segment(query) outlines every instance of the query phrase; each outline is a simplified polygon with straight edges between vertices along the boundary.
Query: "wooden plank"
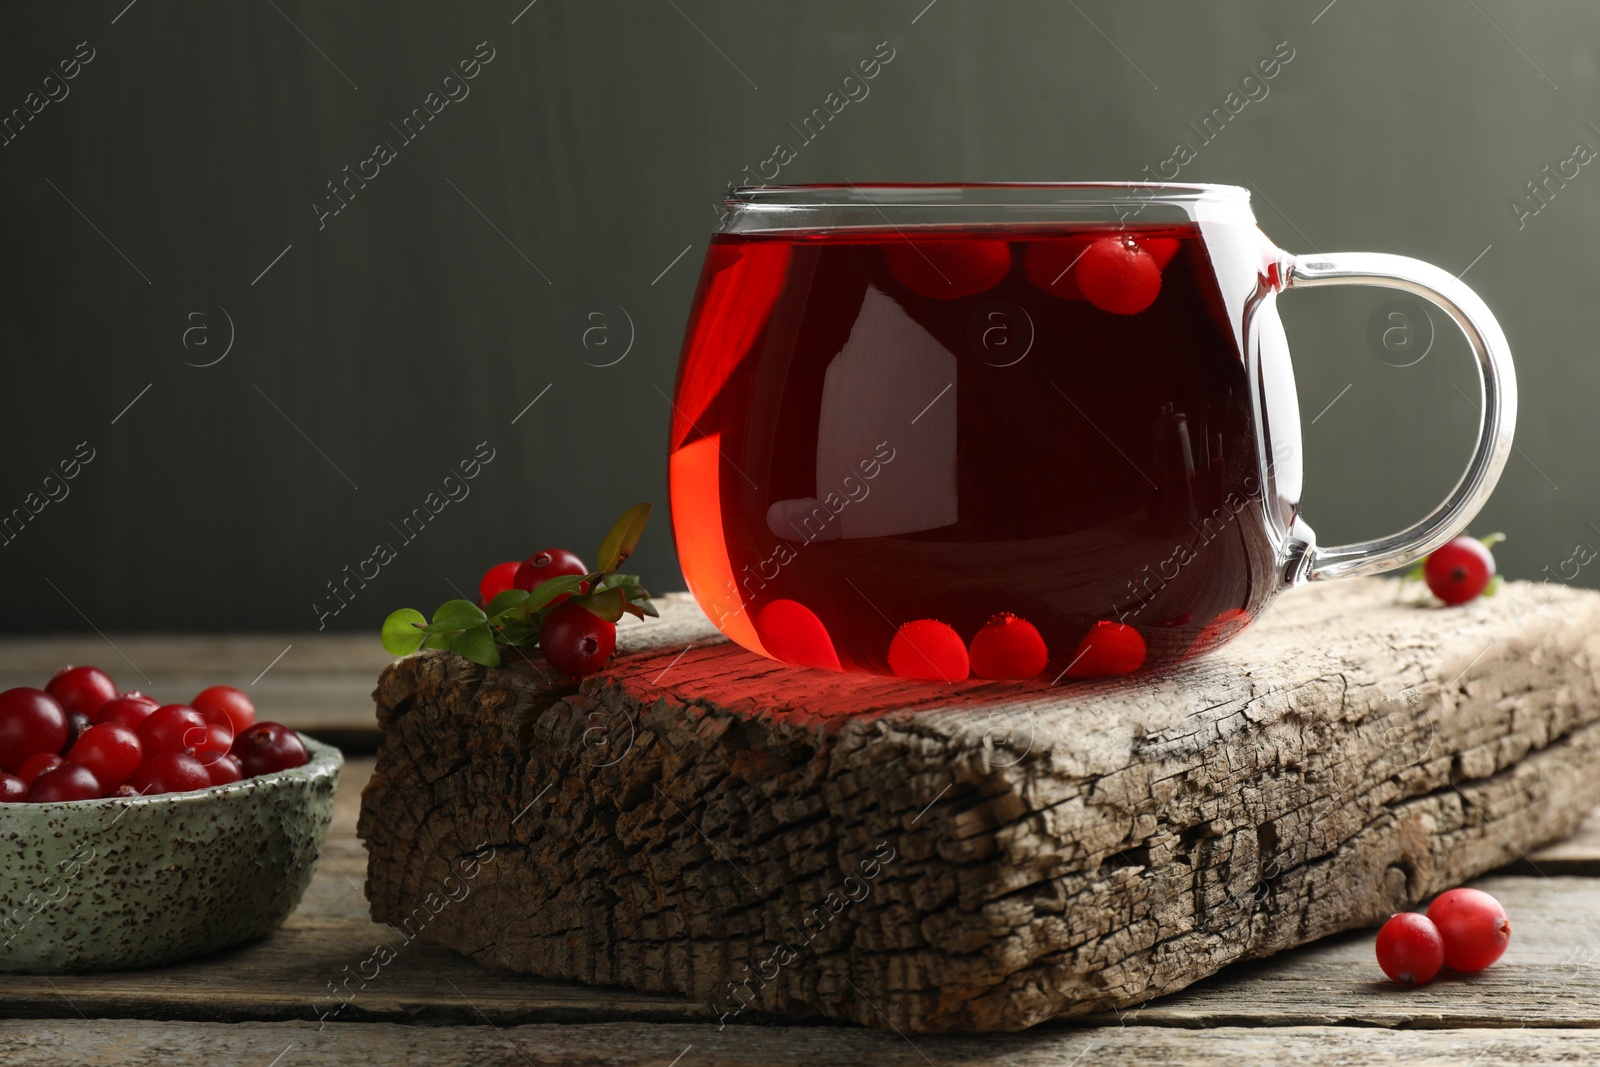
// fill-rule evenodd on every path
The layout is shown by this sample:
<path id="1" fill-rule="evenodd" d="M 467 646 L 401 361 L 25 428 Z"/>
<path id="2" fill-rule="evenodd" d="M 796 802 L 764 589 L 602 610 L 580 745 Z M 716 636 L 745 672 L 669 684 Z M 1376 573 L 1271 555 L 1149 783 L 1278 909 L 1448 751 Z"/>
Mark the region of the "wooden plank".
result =
<path id="1" fill-rule="evenodd" d="M 384 1020 L 468 1023 L 482 1020 L 448 985 L 467 991 L 475 1005 L 496 1019 L 552 1021 L 610 1019 L 679 1020 L 706 1016 L 707 1009 L 672 996 L 546 982 L 489 970 L 460 956 L 370 921 L 362 891 L 367 856 L 354 832 L 361 790 L 371 772 L 371 759 L 351 759 L 342 775 L 330 830 L 315 874 L 301 905 L 280 930 L 262 942 L 198 959 L 144 971 L 42 977 L 0 974 L 0 1017 L 48 1016 L 62 1011 L 67 1001 L 90 1016 L 174 1018 L 209 1020 Z M 371 962 L 379 945 L 389 946 L 395 957 L 381 966 Z"/>
<path id="2" fill-rule="evenodd" d="M 248 693 L 257 704 L 259 718 L 288 725 L 352 752 L 372 753 L 381 739 L 370 696 L 378 674 L 392 659 L 381 647 L 375 632 L 358 634 L 307 633 L 275 635 L 64 635 L 37 637 L 7 637 L 0 641 L 0 690 L 18 686 L 41 687 L 57 669 L 66 664 L 94 664 L 110 672 L 122 689 L 137 689 L 166 702 L 185 702 L 201 689 L 214 684 L 234 685 Z"/>
<path id="3" fill-rule="evenodd" d="M 932 684 L 793 670 L 721 643 L 692 605 L 667 597 L 661 622 L 637 630 L 653 647 L 630 646 L 578 692 L 554 687 L 520 663 L 487 670 L 448 654 L 421 654 L 390 667 L 377 692 L 388 735 L 360 827 L 371 850 L 374 914 L 398 922 L 485 840 L 504 850 L 471 899 L 427 926 L 422 938 L 525 974 L 684 993 L 725 1013 L 821 1014 L 910 1031 L 1022 1028 L 1064 1013 L 1126 1009 L 1239 962 L 1369 923 L 1571 832 L 1600 796 L 1600 593 L 1511 582 L 1502 597 L 1447 611 L 1397 602 L 1393 582 L 1367 579 L 1297 589 L 1233 646 L 1173 672 L 1111 684 Z"/>
<path id="4" fill-rule="evenodd" d="M 0 974 L 0 1018 L 69 1017 L 197 1020 L 296 1020 L 328 1026 L 379 1021 L 461 1025 L 620 1021 L 708 1022 L 715 1033 L 715 1011 L 673 996 L 538 980 L 497 971 L 371 922 L 361 887 L 366 856 L 354 832 L 360 792 L 372 770 L 371 759 L 347 762 L 321 864 L 299 909 L 279 932 L 263 942 L 196 961 L 141 972 L 49 977 Z M 1399 991 L 1384 984 L 1371 955 L 1371 931 L 1334 938 L 1260 963 L 1237 965 L 1181 994 L 1092 1020 L 1104 1025 L 1214 1026 L 1343 1021 L 1378 1026 L 1600 1026 L 1600 964 L 1600 919 L 1600 880 L 1575 877 L 1496 877 L 1480 883 L 1506 903 L 1515 935 L 1506 959 L 1476 978 L 1447 977 L 1421 990 Z M 360 982 L 361 964 L 384 942 L 399 947 L 398 955 L 367 982 Z M 747 1012 L 729 1022 L 743 1033 L 774 1018 Z M 357 975 L 342 992 L 328 990 L 351 974 Z M 0 1028 L 0 1033 L 37 1027 L 31 1023 Z"/>
<path id="5" fill-rule="evenodd" d="M 1185 1026 L 1266 1025 L 1340 1025 L 1426 1027 L 1496 1026 L 1501 1027 L 1600 1026 L 1600 880 L 1579 877 L 1495 876 L 1472 883 L 1502 901 L 1512 924 L 1513 938 L 1505 956 L 1489 969 L 1474 975 L 1445 974 L 1423 988 L 1405 990 L 1388 983 L 1375 964 L 1373 929 L 1343 934 L 1270 960 L 1238 965 L 1173 995 L 1122 1012 L 1099 1015 L 1096 1021 Z"/>
<path id="6" fill-rule="evenodd" d="M 233 1024 L 75 1020 L 0 1029 L 0 1062 L 25 1062 L 33 1067 L 215 1067 L 220 1064 L 251 1064 L 257 1067 L 309 1067 L 360 1064 L 370 1067 L 539 1067 L 580 1064 L 613 1067 L 909 1067 L 980 1065 L 991 1067 L 1145 1067 L 1152 1063 L 1200 1067 L 1282 1067 L 1284 1063 L 1403 1064 L 1407 1067 L 1488 1067 L 1579 1063 L 1600 1061 L 1600 1033 L 1582 1029 L 1492 1029 L 1406 1030 L 1316 1026 L 1258 1029 L 1227 1027 L 1199 1031 L 1156 1027 L 1046 1028 L 1023 1034 L 906 1036 L 834 1027 L 730 1027 L 720 1032 L 714 1025 L 467 1026 L 443 1028 L 386 1024 Z"/>
<path id="7" fill-rule="evenodd" d="M 98 635 L 62 635 L 0 638 L 0 690 L 23 685 L 38 686 L 61 666 L 70 663 L 98 663 L 112 671 L 127 686 L 142 686 L 164 699 L 180 700 L 209 684 L 235 684 L 260 701 L 262 714 L 363 755 L 375 752 L 381 737 L 369 697 L 378 673 L 392 661 L 369 634 L 325 634 L 314 632 L 278 635 L 195 636 L 191 635 L 115 635 L 110 639 L 145 670 L 142 676 Z M 1531 863 L 1521 870 L 1600 875 L 1600 812 L 1597 808 L 1571 837 L 1530 854 Z M 633 630 L 630 648 L 662 647 L 661 640 L 648 645 L 638 639 L 646 632 Z M 284 653 L 264 676 L 260 672 Z"/>
<path id="8" fill-rule="evenodd" d="M 1524 859 L 1520 859 L 1513 865 L 1515 870 L 1524 873 L 1551 875 L 1558 874 L 1580 874 L 1600 876 L 1600 808 L 1589 814 L 1570 837 L 1535 851 Z"/>

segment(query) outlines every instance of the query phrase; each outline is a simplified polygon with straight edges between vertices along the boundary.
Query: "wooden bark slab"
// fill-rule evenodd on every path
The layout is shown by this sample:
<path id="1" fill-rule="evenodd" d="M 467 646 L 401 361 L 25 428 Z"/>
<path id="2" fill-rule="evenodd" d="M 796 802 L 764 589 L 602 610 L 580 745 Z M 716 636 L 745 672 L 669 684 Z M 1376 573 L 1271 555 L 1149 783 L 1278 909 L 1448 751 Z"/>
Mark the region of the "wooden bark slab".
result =
<path id="1" fill-rule="evenodd" d="M 1185 987 L 1223 967 L 1363 925 L 1569 833 L 1600 799 L 1600 594 L 1513 582 L 1495 599 L 1451 611 L 1398 604 L 1393 583 L 1369 579 L 1298 590 L 1222 652 L 1166 675 L 1116 685 L 975 683 L 941 686 L 792 670 L 723 643 L 690 602 L 673 598 L 660 621 L 631 628 L 613 668 L 576 689 L 549 686 L 532 663 L 487 670 L 448 654 L 421 654 L 387 668 L 374 695 L 386 737 L 358 824 L 371 854 L 367 890 L 373 917 L 502 969 L 691 996 L 728 1023 L 756 1011 L 829 1016 L 909 1032 L 1020 1029 L 1057 1015 L 1118 1011 Z"/>

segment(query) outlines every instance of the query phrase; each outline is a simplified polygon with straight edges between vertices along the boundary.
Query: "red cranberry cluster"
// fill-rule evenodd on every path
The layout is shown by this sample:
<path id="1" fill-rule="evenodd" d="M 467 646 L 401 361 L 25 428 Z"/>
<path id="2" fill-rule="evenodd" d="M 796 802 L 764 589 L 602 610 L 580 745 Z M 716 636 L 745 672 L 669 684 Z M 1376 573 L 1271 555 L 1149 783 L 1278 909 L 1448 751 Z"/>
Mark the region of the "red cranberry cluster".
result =
<path id="1" fill-rule="evenodd" d="M 891 670 L 900 677 L 953 682 L 973 676 L 990 680 L 1031 678 L 1043 671 L 1048 660 L 1048 649 L 1037 629 L 1025 620 L 1006 612 L 996 615 L 974 635 L 969 646 L 949 624 L 929 618 L 901 624 L 891 642 L 887 656 Z M 1147 644 L 1137 628 L 1121 623 L 1102 619 L 1084 636 L 1062 676 L 1076 678 L 1102 677 L 1132 673 L 1144 664 Z"/>
<path id="2" fill-rule="evenodd" d="M 0 692 L 0 802 L 57 802 L 187 791 L 225 784 L 301 765 L 310 758 L 296 732 L 275 723 L 256 722 L 252 701 L 237 688 L 216 685 L 199 693 L 189 704 L 161 704 L 135 691 L 119 694 L 113 679 L 98 667 L 65 667 L 42 690 L 20 687 Z"/>
<path id="3" fill-rule="evenodd" d="M 1148 309 L 1158 298 L 1164 269 L 1181 248 L 1180 238 L 1118 233 L 1096 236 L 1087 234 L 1064 241 L 1039 242 L 1030 245 L 1023 266 L 1029 282 L 1058 298 L 1087 301 L 1099 309 L 1117 315 L 1135 315 Z M 921 240 L 888 247 L 887 262 L 896 279 L 921 296 L 951 300 L 981 292 L 999 283 L 1011 270 L 1011 246 L 1005 240 Z"/>
<path id="4" fill-rule="evenodd" d="M 554 605 L 540 622 L 538 632 L 539 646 L 552 666 L 566 675 L 581 677 L 596 673 L 606 665 L 615 649 L 616 629 L 614 622 L 601 618 L 577 602 L 568 603 L 572 594 L 563 593 L 551 599 Z M 497 565 L 484 574 L 479 584 L 480 606 L 486 608 L 501 593 L 514 588 L 531 593 L 546 581 L 563 576 L 583 576 L 591 573 L 586 563 L 574 553 L 561 547 L 539 551 L 522 562 L 508 561 Z M 582 582 L 577 586 L 579 595 L 588 593 L 588 582 Z"/>
<path id="5" fill-rule="evenodd" d="M 1463 973 L 1483 970 L 1499 959 L 1508 946 L 1511 929 L 1504 908 L 1490 895 L 1477 889 L 1459 888 L 1443 893 L 1430 904 L 1426 915 L 1410 912 L 1393 915 L 1377 935 L 1376 954 L 1380 966 L 1387 976 L 1400 985 L 1415 986 L 1430 982 L 1445 966 Z"/>

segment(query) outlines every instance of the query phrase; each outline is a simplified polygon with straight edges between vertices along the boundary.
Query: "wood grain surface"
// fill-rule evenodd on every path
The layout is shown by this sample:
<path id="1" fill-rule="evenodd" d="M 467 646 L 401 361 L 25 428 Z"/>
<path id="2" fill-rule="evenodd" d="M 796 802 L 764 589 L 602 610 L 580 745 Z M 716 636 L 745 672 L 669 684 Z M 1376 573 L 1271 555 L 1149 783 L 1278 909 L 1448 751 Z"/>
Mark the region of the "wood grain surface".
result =
<path id="1" fill-rule="evenodd" d="M 1236 965 L 1179 993 L 1141 1006 L 1013 1034 L 900 1036 L 852 1027 L 777 1026 L 774 1017 L 747 1013 L 723 1027 L 703 1006 L 673 997 L 506 975 L 420 941 L 408 947 L 377 979 L 338 997 L 327 989 L 383 942 L 399 943 L 398 932 L 370 921 L 361 887 L 366 861 L 354 824 L 372 760 L 355 758 L 346 767 L 322 861 L 303 904 L 279 932 L 262 942 L 200 960 L 142 972 L 46 978 L 0 975 L 0 1064 L 272 1064 L 374 1063 L 666 1065 L 687 1048 L 684 1064 L 958 1064 L 1211 1063 L 1224 1056 L 1243 1064 L 1277 1064 L 1306 1057 L 1312 1047 L 1329 1063 L 1467 1064 L 1580 1062 L 1599 1057 L 1600 931 L 1582 917 L 1600 916 L 1600 880 L 1563 873 L 1557 859 L 1600 866 L 1600 834 L 1585 832 L 1528 858 L 1547 875 L 1496 877 L 1478 882 L 1505 902 L 1515 926 L 1514 944 L 1503 961 L 1477 978 L 1446 977 L 1421 990 L 1401 991 L 1382 983 L 1371 956 L 1371 930 L 1342 935 L 1256 963 Z"/>
<path id="2" fill-rule="evenodd" d="M 1368 924 L 1571 832 L 1600 799 L 1599 594 L 1512 582 L 1500 597 L 1448 612 L 1397 600 L 1393 582 L 1366 579 L 1298 589 L 1233 645 L 1174 672 L 1112 684 L 923 683 L 792 670 L 721 642 L 692 605 L 677 600 L 582 691 L 553 686 L 533 662 L 486 670 L 448 654 L 423 654 L 390 667 L 375 693 L 388 738 L 367 794 L 360 831 L 373 853 L 368 892 L 377 918 L 418 927 L 418 938 L 524 974 L 684 994 L 724 1019 L 755 1011 L 836 1018 L 909 1032 L 1020 1029 L 1059 1015 L 1127 1010 L 1237 963 Z M 462 903 L 427 909 L 483 848 L 495 855 Z"/>

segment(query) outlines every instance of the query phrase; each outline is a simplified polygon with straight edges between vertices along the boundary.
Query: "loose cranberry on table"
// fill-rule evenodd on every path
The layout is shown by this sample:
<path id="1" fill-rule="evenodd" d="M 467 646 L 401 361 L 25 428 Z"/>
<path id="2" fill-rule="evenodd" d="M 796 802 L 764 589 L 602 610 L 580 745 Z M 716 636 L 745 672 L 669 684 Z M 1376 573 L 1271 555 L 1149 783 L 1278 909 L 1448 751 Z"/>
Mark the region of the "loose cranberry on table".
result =
<path id="1" fill-rule="evenodd" d="M 41 774 L 30 784 L 25 800 L 30 803 L 47 802 L 58 802 L 97 799 L 104 795 L 101 785 L 90 771 L 80 765 L 68 762 Z"/>
<path id="2" fill-rule="evenodd" d="M 152 713 L 160 706 L 159 702 L 136 691 L 131 691 L 105 704 L 95 718 L 96 723 L 117 722 L 136 728 Z"/>
<path id="3" fill-rule="evenodd" d="M 69 752 L 70 761 L 83 766 L 92 772 L 105 790 L 112 791 L 126 782 L 137 770 L 143 758 L 143 747 L 134 729 L 120 722 L 104 722 L 91 727 L 74 744 Z"/>
<path id="4" fill-rule="evenodd" d="M 110 676 L 100 669 L 90 666 L 68 666 L 57 672 L 47 685 L 45 690 L 68 712 L 76 711 L 93 717 L 108 702 L 117 696 L 116 686 Z"/>
<path id="5" fill-rule="evenodd" d="M 237 759 L 245 777 L 253 777 L 304 765 L 310 758 L 301 740 L 293 730 L 276 723 L 260 722 L 243 731 L 235 740 L 230 754 Z"/>
<path id="6" fill-rule="evenodd" d="M 600 618 L 580 604 L 568 601 L 560 603 L 545 616 L 541 624 L 539 638 L 540 648 L 551 665 L 564 674 L 580 677 L 595 673 L 606 664 L 615 648 L 616 630 L 612 622 Z"/>
<path id="7" fill-rule="evenodd" d="M 485 608 L 499 594 L 514 587 L 514 581 L 518 571 L 522 565 L 521 561 L 512 560 L 498 564 L 487 571 L 479 581 L 479 606 Z"/>
<path id="8" fill-rule="evenodd" d="M 26 687 L 19 687 L 0 692 L 0 770 L 15 773 L 28 758 L 39 753 L 59 753 L 67 742 L 68 726 L 66 715 L 60 704 L 44 691 Z"/>
<path id="9" fill-rule="evenodd" d="M 1376 943 L 1376 954 L 1380 967 L 1390 979 L 1401 985 L 1414 986 L 1425 984 L 1436 976 L 1445 963 L 1446 951 L 1440 932 L 1428 917 L 1412 912 L 1393 915 L 1380 930 Z"/>
<path id="10" fill-rule="evenodd" d="M 529 557 L 520 564 L 514 576 L 513 587 L 530 592 L 549 579 L 566 575 L 582 575 L 590 573 L 588 567 L 580 557 L 565 549 L 553 548 L 544 550 Z M 552 601 L 559 604 L 571 594 L 563 594 Z M 579 586 L 580 591 L 587 591 L 587 582 Z"/>
<path id="11" fill-rule="evenodd" d="M 208 787 L 212 784 L 207 768 L 192 756 L 181 752 L 158 750 L 147 753 L 136 771 L 126 784 L 137 794 L 142 795 L 189 791 Z"/>
<path id="12" fill-rule="evenodd" d="M 1431 591 L 1447 605 L 1457 605 L 1471 601 L 1483 593 L 1489 586 L 1495 575 L 1495 561 L 1489 547 L 1474 537 L 1462 536 L 1454 539 L 1428 556 L 1423 566 L 1423 574 Z"/>
<path id="13" fill-rule="evenodd" d="M 973 638 L 969 651 L 972 675 L 985 679 L 1030 679 L 1044 670 L 1048 660 L 1047 646 L 1033 624 L 1008 613 L 1003 613 L 991 619 Z"/>
<path id="14" fill-rule="evenodd" d="M 219 685 L 205 689 L 190 701 L 190 706 L 201 713 L 209 722 L 226 722 L 233 734 L 241 733 L 255 722 L 255 711 L 253 703 L 245 693 L 235 687 Z"/>
<path id="15" fill-rule="evenodd" d="M 1443 942 L 1443 962 L 1453 970 L 1472 972 L 1484 969 L 1500 958 L 1508 946 L 1511 931 L 1507 915 L 1497 900 L 1487 893 L 1471 888 L 1457 888 L 1441 895 L 1429 906 L 1427 917 L 1438 929 Z"/>

